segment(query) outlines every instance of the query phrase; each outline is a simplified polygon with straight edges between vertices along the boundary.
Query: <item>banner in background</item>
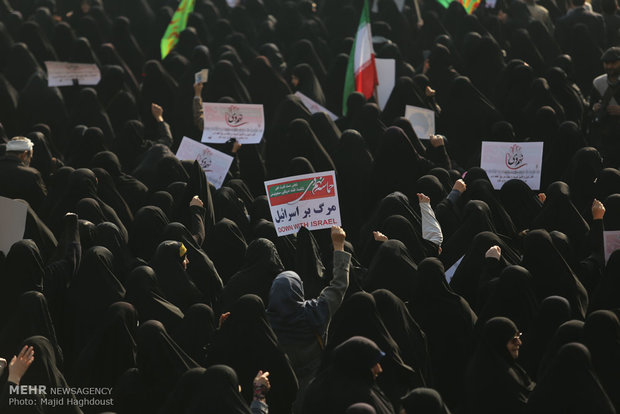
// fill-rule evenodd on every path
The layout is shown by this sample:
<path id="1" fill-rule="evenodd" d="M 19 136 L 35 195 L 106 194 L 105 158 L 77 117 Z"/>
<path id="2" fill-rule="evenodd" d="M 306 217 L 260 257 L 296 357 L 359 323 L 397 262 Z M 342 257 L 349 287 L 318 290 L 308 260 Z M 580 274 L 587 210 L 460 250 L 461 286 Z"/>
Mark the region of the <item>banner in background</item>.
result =
<path id="1" fill-rule="evenodd" d="M 48 77 L 48 86 L 52 87 L 80 85 L 97 85 L 101 79 L 101 74 L 96 64 L 86 64 L 66 62 L 50 61 L 45 61 Z"/>
<path id="2" fill-rule="evenodd" d="M 181 0 L 178 7 L 173 16 L 161 40 L 160 46 L 161 52 L 161 59 L 163 60 L 178 42 L 180 34 L 186 28 L 188 19 L 193 10 L 194 10 L 195 0 Z"/>

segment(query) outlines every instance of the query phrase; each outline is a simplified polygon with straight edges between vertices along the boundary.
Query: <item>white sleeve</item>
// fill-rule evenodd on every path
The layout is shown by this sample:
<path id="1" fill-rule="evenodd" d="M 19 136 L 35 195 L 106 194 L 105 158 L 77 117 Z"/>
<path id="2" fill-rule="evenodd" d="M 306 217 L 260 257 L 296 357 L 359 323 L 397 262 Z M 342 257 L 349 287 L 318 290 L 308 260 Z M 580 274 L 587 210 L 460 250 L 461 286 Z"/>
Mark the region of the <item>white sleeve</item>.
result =
<path id="1" fill-rule="evenodd" d="M 419 203 L 421 213 L 422 235 L 423 239 L 430 241 L 440 247 L 443 241 L 443 236 L 441 228 L 435 216 L 430 203 Z"/>

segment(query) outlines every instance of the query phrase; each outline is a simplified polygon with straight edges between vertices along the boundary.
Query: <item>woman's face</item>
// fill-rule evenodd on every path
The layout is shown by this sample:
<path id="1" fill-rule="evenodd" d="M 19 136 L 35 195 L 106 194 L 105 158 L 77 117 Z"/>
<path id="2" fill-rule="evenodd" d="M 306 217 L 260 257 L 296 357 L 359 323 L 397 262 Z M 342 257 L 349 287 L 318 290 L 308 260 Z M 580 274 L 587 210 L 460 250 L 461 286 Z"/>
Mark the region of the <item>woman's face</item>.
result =
<path id="1" fill-rule="evenodd" d="M 381 365 L 378 363 L 371 367 L 371 371 L 373 375 L 374 380 L 375 379 L 377 378 L 379 374 L 383 372 Z"/>
<path id="2" fill-rule="evenodd" d="M 512 358 L 516 360 L 518 358 L 519 354 L 519 350 L 522 343 L 521 338 L 522 334 L 523 333 L 519 332 L 515 334 L 515 336 L 508 341 L 506 346 L 508 351 L 512 357 Z"/>

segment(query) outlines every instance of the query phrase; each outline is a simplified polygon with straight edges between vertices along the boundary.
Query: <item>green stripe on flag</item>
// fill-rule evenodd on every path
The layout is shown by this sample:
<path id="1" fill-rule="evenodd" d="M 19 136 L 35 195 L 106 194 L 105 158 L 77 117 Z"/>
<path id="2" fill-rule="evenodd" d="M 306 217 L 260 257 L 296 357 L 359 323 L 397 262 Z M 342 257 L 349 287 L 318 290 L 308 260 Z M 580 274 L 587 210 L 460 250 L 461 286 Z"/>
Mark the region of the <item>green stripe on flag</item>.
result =
<path id="1" fill-rule="evenodd" d="M 347 102 L 349 95 L 355 91 L 354 54 L 355 56 L 356 43 L 354 39 L 351 51 L 349 57 L 345 78 L 344 88 L 343 95 L 343 103 L 342 110 L 343 116 L 346 116 L 348 111 Z"/>
<path id="2" fill-rule="evenodd" d="M 189 15 L 194 9 L 195 0 L 181 0 L 181 1 L 171 20 L 160 43 L 162 60 L 165 58 L 178 42 L 179 35 L 186 28 Z"/>
<path id="3" fill-rule="evenodd" d="M 355 39 L 352 46 L 348 62 L 343 93 L 343 115 L 346 116 L 348 110 L 347 105 L 348 96 L 355 91 L 355 55 L 357 38 L 361 28 L 370 23 L 370 16 L 368 0 L 364 0 L 362 11 L 356 33 Z"/>

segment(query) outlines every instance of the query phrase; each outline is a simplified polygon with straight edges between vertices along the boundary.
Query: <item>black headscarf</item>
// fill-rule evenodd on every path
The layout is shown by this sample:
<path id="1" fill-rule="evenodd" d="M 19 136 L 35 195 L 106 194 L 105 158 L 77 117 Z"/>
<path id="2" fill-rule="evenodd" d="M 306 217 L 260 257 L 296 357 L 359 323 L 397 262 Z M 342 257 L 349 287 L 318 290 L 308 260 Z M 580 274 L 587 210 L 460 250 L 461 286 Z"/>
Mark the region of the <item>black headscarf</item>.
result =
<path id="1" fill-rule="evenodd" d="M 414 283 L 416 276 L 417 266 L 406 247 L 403 243 L 397 240 L 389 240 L 382 243 L 375 254 L 370 264 L 369 269 L 363 284 L 365 290 L 369 291 L 373 291 L 377 289 L 386 289 L 390 291 L 406 302 L 411 301 L 414 290 Z"/>
<path id="2" fill-rule="evenodd" d="M 583 330 L 585 322 L 573 319 L 563 323 L 556 330 L 551 338 L 546 351 L 541 360 L 538 373 L 538 378 L 539 380 L 545 375 L 558 352 L 561 347 L 571 342 L 575 342 L 584 343 L 584 334 Z"/>
<path id="3" fill-rule="evenodd" d="M 257 56 L 250 66 L 250 74 L 248 88 L 253 103 L 263 104 L 265 109 L 266 122 L 270 121 L 274 111 L 281 100 L 287 95 L 292 92 L 276 66 L 269 62 L 268 57 L 262 56 Z"/>
<path id="4" fill-rule="evenodd" d="M 521 413 L 535 384 L 530 379 L 527 374 L 508 351 L 507 345 L 519 331 L 515 324 L 509 318 L 495 317 L 486 322 L 481 340 L 468 368 L 464 413 Z"/>
<path id="5" fill-rule="evenodd" d="M 382 361 L 383 351 L 370 339 L 358 336 L 354 336 L 341 344 L 333 350 L 328 368 L 315 379 L 309 387 L 305 398 L 302 414 L 321 413 L 331 414 L 342 413 L 353 403 L 362 402 L 370 404 L 375 410 L 377 414 L 390 414 L 395 412 L 387 398 L 377 385 L 370 370 L 373 366 Z"/>
<path id="6" fill-rule="evenodd" d="M 8 56 L 6 60 L 7 64 L 3 72 L 7 79 L 18 92 L 22 90 L 25 87 L 28 80 L 34 73 L 41 70 L 36 59 L 25 43 L 15 43 L 11 48 Z"/>
<path id="7" fill-rule="evenodd" d="M 33 346 L 35 358 L 33 362 L 23 376 L 19 385 L 45 386 L 48 390 L 52 388 L 58 388 L 69 389 L 69 386 L 60 370 L 60 362 L 57 358 L 55 353 L 53 344 L 46 338 L 42 336 L 31 336 L 23 341 L 19 349 L 21 349 L 25 346 Z M 70 404 L 51 408 L 49 413 L 68 414 L 82 414 L 82 410 L 76 405 Z M 72 390 L 65 398 L 76 399 Z M 14 350 L 16 355 L 18 350 Z"/>
<path id="8" fill-rule="evenodd" d="M 588 301 L 588 296 L 585 289 L 569 266 L 554 245 L 549 234 L 544 230 L 529 231 L 524 240 L 524 251 L 522 265 L 528 269 L 534 278 L 534 284 L 539 300 L 552 295 L 558 295 L 566 298 L 571 305 L 572 314 L 574 318 L 581 319 L 585 317 Z"/>
<path id="9" fill-rule="evenodd" d="M 462 381 L 466 364 L 470 354 L 470 343 L 477 317 L 465 300 L 451 290 L 446 281 L 443 265 L 437 258 L 427 258 L 421 262 L 418 271 L 414 297 L 408 305 L 412 315 L 427 335 L 429 351 L 431 362 L 433 385 L 442 395 L 448 404 L 454 404 L 459 401 L 463 392 Z"/>
<path id="10" fill-rule="evenodd" d="M 476 164 L 476 158 L 480 148 L 483 137 L 490 135 L 491 126 L 497 121 L 502 120 L 502 116 L 491 101 L 478 90 L 467 77 L 456 77 L 450 84 L 450 98 L 441 114 L 440 126 L 449 140 L 447 149 L 454 159 L 463 167 L 470 167 Z"/>
<path id="11" fill-rule="evenodd" d="M 603 414 L 615 413 L 615 409 L 595 373 L 589 351 L 584 345 L 572 342 L 561 347 L 552 362 L 547 372 L 543 375 L 529 399 L 525 410 L 527 414 L 543 413 L 548 414 L 570 412 L 595 412 Z"/>
<path id="12" fill-rule="evenodd" d="M 176 306 L 166 299 L 158 284 L 157 277 L 153 269 L 148 266 L 139 266 L 131 272 L 125 284 L 127 289 L 126 299 L 136 307 L 141 322 L 143 323 L 151 319 L 157 320 L 164 324 L 165 327 L 172 332 L 178 330 L 184 317 L 183 312 Z"/>
<path id="13" fill-rule="evenodd" d="M 505 236 L 511 239 L 515 239 L 517 232 L 513 221 L 504 207 L 495 196 L 495 192 L 492 185 L 488 180 L 482 179 L 477 179 L 467 184 L 467 189 L 463 196 L 458 199 L 462 206 L 469 200 L 480 200 L 485 202 L 489 207 L 491 211 L 491 217 L 498 234 Z"/>
<path id="14" fill-rule="evenodd" d="M 300 63 L 293 68 L 292 75 L 296 77 L 299 82 L 295 89 L 314 101 L 323 106 L 327 103 L 320 83 L 312 68 L 313 67 L 306 63 Z"/>
<path id="15" fill-rule="evenodd" d="M 559 181 L 551 184 L 546 191 L 546 199 L 542 209 L 533 221 L 530 228 L 535 229 L 544 229 L 548 231 L 558 230 L 567 235 L 571 241 L 575 246 L 581 246 L 590 228 L 571 200 L 570 189 L 566 183 Z M 580 250 L 577 254 L 581 254 Z"/>
<path id="16" fill-rule="evenodd" d="M 620 366 L 620 321 L 615 313 L 607 310 L 601 310 L 590 313 L 587 317 L 584 326 L 584 342 L 591 354 L 594 370 L 598 376 L 603 387 L 617 411 L 620 406 L 620 382 L 617 375 L 618 370 Z"/>
<path id="17" fill-rule="evenodd" d="M 503 269 L 498 279 L 491 282 L 493 291 L 486 303 L 482 308 L 478 315 L 478 325 L 481 326 L 493 317 L 500 316 L 506 317 L 515 322 L 526 335 L 528 334 L 533 325 L 538 312 L 538 301 L 534 289 L 534 282 L 532 277 L 528 270 L 520 266 L 513 265 Z M 525 335 L 524 340 L 529 339 Z"/>
<path id="18" fill-rule="evenodd" d="M 412 193 L 411 188 L 417 179 L 426 174 L 427 171 L 434 166 L 429 161 L 422 157 L 417 152 L 405 133 L 400 127 L 390 127 L 385 132 L 379 144 L 375 154 L 375 158 L 374 171 L 377 199 L 381 198 L 391 192 L 396 191 L 401 191 L 408 195 Z"/>
<path id="19" fill-rule="evenodd" d="M 130 235 L 129 244 L 135 256 L 144 260 L 150 260 L 155 251 L 163 233 L 165 226 L 169 223 L 168 219 L 160 208 L 151 206 L 146 206 L 137 211 L 134 217 L 134 220 L 130 229 Z"/>
<path id="20" fill-rule="evenodd" d="M 124 302 L 116 302 L 107 309 L 101 325 L 77 358 L 71 382 L 80 387 L 113 387 L 121 375 L 128 369 L 136 366 L 136 346 L 135 337 L 138 326 L 138 315 L 136 310 L 131 304 Z"/>
<path id="21" fill-rule="evenodd" d="M 222 289 L 222 281 L 213 263 L 204 250 L 200 248 L 194 238 L 186 227 L 180 223 L 174 222 L 169 224 L 164 228 L 161 240 L 172 240 L 183 243 L 186 248 L 189 261 L 187 269 L 187 273 L 196 286 L 202 293 L 208 304 L 213 307 L 217 306 Z"/>
<path id="22" fill-rule="evenodd" d="M 336 169 L 334 163 L 329 155 L 312 130 L 309 123 L 303 119 L 296 119 L 289 124 L 287 130 L 286 145 L 288 152 L 287 157 L 283 161 L 299 156 L 306 157 L 311 163 L 317 172 L 325 171 L 332 171 Z"/>
<path id="23" fill-rule="evenodd" d="M 321 249 L 313 233 L 304 227 L 302 227 L 297 234 L 294 269 L 301 279 L 304 287 L 305 293 L 309 298 L 314 298 L 319 296 L 324 287 L 326 287 L 331 276 L 331 271 L 327 269 L 321 257 Z"/>
<path id="24" fill-rule="evenodd" d="M 118 191 L 122 197 L 127 203 L 132 213 L 135 213 L 144 204 L 148 189 L 142 182 L 128 174 L 123 173 L 118 156 L 112 152 L 108 151 L 96 153 L 90 164 L 95 168 L 101 168 L 106 170 L 112 178 Z"/>
<path id="25" fill-rule="evenodd" d="M 241 258 L 244 257 L 247 247 L 246 240 L 236 224 L 231 220 L 224 218 L 217 222 L 205 243 L 205 249 L 209 256 L 213 261 L 216 268 L 225 285 L 233 274 L 239 270 L 241 266 Z"/>
<path id="26" fill-rule="evenodd" d="M 72 312 L 68 317 L 74 321 L 75 333 L 75 352 L 87 343 L 103 320 L 108 307 L 113 303 L 124 300 L 125 294 L 125 289 L 114 273 L 114 261 L 112 253 L 104 247 L 96 246 L 91 248 L 84 254 L 78 275 L 71 283 L 69 294 Z"/>
<path id="27" fill-rule="evenodd" d="M 25 339 L 34 335 L 39 335 L 45 337 L 53 348 L 55 357 L 62 367 L 63 355 L 58 343 L 56 333 L 55 327 L 51 318 L 46 299 L 42 293 L 35 291 L 29 291 L 20 295 L 17 299 L 13 315 L 6 315 L 7 322 L 0 333 L 0 354 L 6 358 L 18 351 L 18 347 Z"/>
<path id="28" fill-rule="evenodd" d="M 38 123 L 46 123 L 51 129 L 54 136 L 63 137 L 68 133 L 69 127 L 69 119 L 63 98 L 57 87 L 49 87 L 46 77 L 41 71 L 35 71 L 28 79 L 21 90 L 18 102 L 17 112 L 18 124 L 20 128 L 26 130 Z M 20 71 L 25 70 L 20 67 Z"/>
<path id="29" fill-rule="evenodd" d="M 343 132 L 333 155 L 333 159 L 338 172 L 338 188 L 340 207 L 343 212 L 341 216 L 344 228 L 353 236 L 355 241 L 357 232 L 372 207 L 368 201 L 371 190 L 368 185 L 363 184 L 371 180 L 374 160 L 367 148 L 365 141 L 358 131 L 350 129 Z"/>
<path id="30" fill-rule="evenodd" d="M 382 359 L 381 364 L 384 371 L 377 381 L 381 388 L 392 402 L 397 404 L 400 397 L 410 390 L 418 386 L 424 385 L 424 381 L 420 373 L 415 371 L 403 362 L 399 346 L 392 337 L 385 326 L 380 316 L 373 296 L 365 292 L 357 292 L 349 297 L 338 310 L 334 317 L 329 329 L 326 352 L 328 358 L 336 347 L 351 337 L 362 336 L 372 340 L 376 343 L 381 345 L 381 349 L 386 353 L 386 357 Z"/>
<path id="31" fill-rule="evenodd" d="M 246 239 L 250 237 L 250 223 L 248 219 L 246 206 L 243 201 L 231 187 L 223 186 L 214 193 L 213 200 L 215 220 L 225 219 L 229 219 L 234 222 L 236 226 L 243 234 Z"/>
<path id="32" fill-rule="evenodd" d="M 224 365 L 213 365 L 204 372 L 200 381 L 201 385 L 197 392 L 199 394 L 195 403 L 188 412 L 211 412 L 215 414 L 250 414 L 250 410 L 239 391 L 239 380 L 235 370 L 228 366 Z M 175 405 L 175 410 L 170 412 L 177 412 Z"/>
<path id="33" fill-rule="evenodd" d="M 324 112 L 315 112 L 311 117 L 309 122 L 313 131 L 329 155 L 333 158 L 340 141 L 342 133 L 331 117 Z"/>
<path id="34" fill-rule="evenodd" d="M 229 311 L 235 302 L 241 297 L 246 294 L 253 294 L 259 296 L 263 303 L 268 303 L 269 297 L 269 293 L 272 283 L 276 276 L 284 270 L 283 266 L 275 246 L 272 242 L 266 239 L 259 238 L 251 242 L 248 246 L 240 269 L 227 282 L 222 293 L 221 300 L 221 312 Z"/>
<path id="35" fill-rule="evenodd" d="M 102 130 L 104 139 L 104 144 L 109 148 L 114 140 L 115 136 L 110 120 L 105 110 L 102 106 L 99 100 L 95 89 L 89 88 L 83 88 L 80 92 L 75 103 L 73 105 L 73 110 L 71 114 L 70 121 L 71 126 L 83 124 L 92 127 L 97 127 Z"/>
<path id="36" fill-rule="evenodd" d="M 501 188 L 499 194 L 499 198 L 505 210 L 511 218 L 517 232 L 519 232 L 529 228 L 534 219 L 539 213 L 542 207 L 542 204 L 532 189 L 523 181 L 516 179 L 511 179 L 504 183 Z"/>
<path id="37" fill-rule="evenodd" d="M 270 372 L 270 382 L 272 386 L 268 395 L 270 412 L 279 413 L 290 413 L 292 404 L 295 399 L 297 391 L 297 380 L 289 361 L 284 352 L 280 349 L 276 336 L 267 320 L 264 306 L 262 300 L 255 295 L 242 295 L 230 308 L 230 316 L 216 334 L 212 343 L 208 350 L 207 365 L 226 364 L 233 368 L 239 376 L 243 396 L 247 402 L 251 403 L 253 390 L 252 381 L 259 370 Z"/>
<path id="38" fill-rule="evenodd" d="M 406 414 L 412 414 L 416 413 L 425 414 L 450 414 L 450 411 L 444 402 L 440 394 L 435 389 L 420 387 L 410 392 L 401 398 L 401 401 Z"/>
<path id="39" fill-rule="evenodd" d="M 151 320 L 142 324 L 139 328 L 136 336 L 137 348 L 137 364 L 140 377 L 146 386 L 147 408 L 154 412 L 162 405 L 170 391 L 182 375 L 189 369 L 198 367 L 197 363 L 190 358 L 170 336 L 160 321 Z"/>
<path id="40" fill-rule="evenodd" d="M 209 74 L 209 81 L 206 86 L 204 96 L 206 102 L 216 102 L 221 98 L 227 96 L 232 98 L 235 103 L 251 103 L 250 95 L 246 87 L 236 72 L 232 63 L 227 60 L 219 60 L 215 65 L 213 69 Z"/>
<path id="41" fill-rule="evenodd" d="M 558 296 L 551 296 L 544 299 L 541 304 L 537 317 L 533 325 L 528 332 L 520 352 L 520 362 L 532 378 L 538 378 L 538 374 L 541 360 L 559 326 L 571 318 L 571 310 L 569 302 L 565 298 Z"/>
<path id="42" fill-rule="evenodd" d="M 199 303 L 191 306 L 186 310 L 175 337 L 177 342 L 190 357 L 202 366 L 207 366 L 207 348 L 212 341 L 216 331 L 217 323 L 213 309 L 207 305 Z"/>
<path id="43" fill-rule="evenodd" d="M 0 326 L 4 326 L 13 313 L 17 306 L 20 295 L 29 291 L 34 291 L 43 292 L 43 287 L 45 268 L 43 261 L 38 248 L 34 241 L 30 240 L 23 240 L 17 242 L 12 245 L 5 260 L 1 265 L 3 270 L 0 273 L 0 283 L 3 287 L 0 293 L 0 315 L 2 315 Z"/>
<path id="44" fill-rule="evenodd" d="M 195 303 L 202 301 L 203 295 L 197 287 L 183 266 L 182 262 L 188 248 L 182 249 L 183 243 L 175 241 L 163 241 L 158 246 L 149 264 L 155 271 L 157 276 L 158 284 L 168 300 L 178 306 L 183 310 Z"/>
<path id="45" fill-rule="evenodd" d="M 401 351 L 401 355 L 404 362 L 418 372 L 426 384 L 432 384 L 431 374 L 430 359 L 428 352 L 426 335 L 411 315 L 404 302 L 391 292 L 384 289 L 377 289 L 372 294 L 375 300 L 378 312 L 390 335 L 398 345 Z"/>

